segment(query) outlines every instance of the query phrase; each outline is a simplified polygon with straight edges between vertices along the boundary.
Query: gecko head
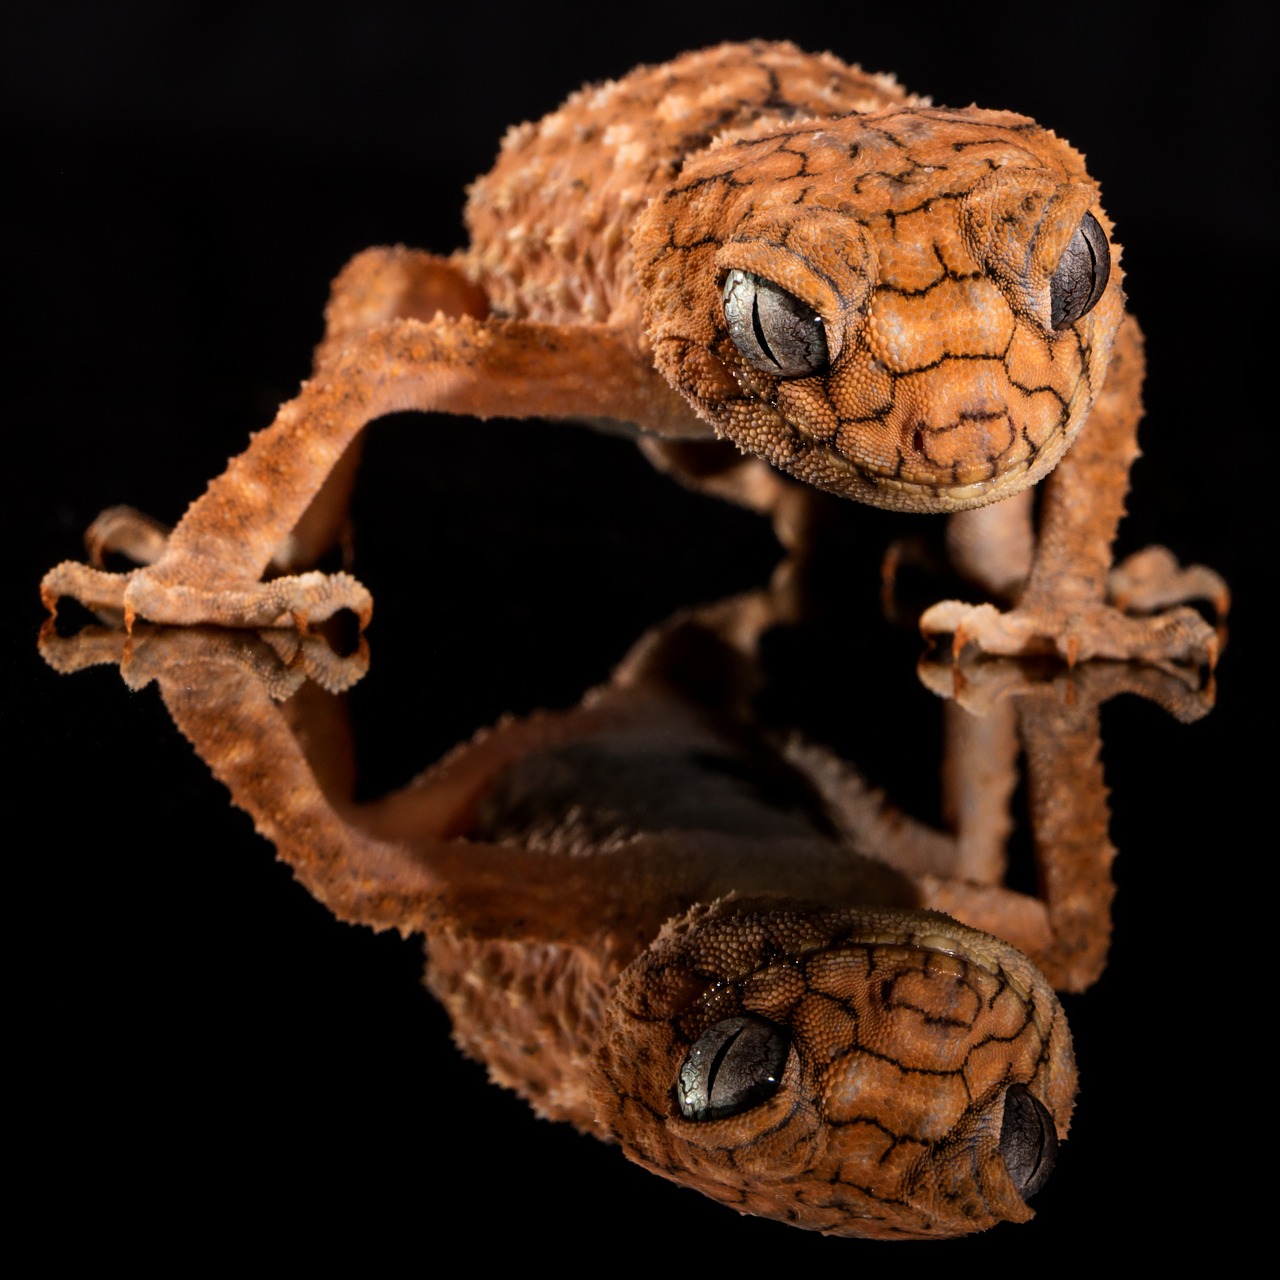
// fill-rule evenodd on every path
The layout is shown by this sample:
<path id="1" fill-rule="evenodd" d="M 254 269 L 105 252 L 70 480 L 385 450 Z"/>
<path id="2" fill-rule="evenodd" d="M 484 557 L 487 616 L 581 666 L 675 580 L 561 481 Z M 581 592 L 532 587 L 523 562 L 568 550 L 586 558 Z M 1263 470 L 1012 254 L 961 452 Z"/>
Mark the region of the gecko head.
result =
<path id="1" fill-rule="evenodd" d="M 688 162 L 673 188 L 650 203 L 632 240 L 655 366 L 720 435 L 812 485 L 877 506 L 916 511 L 953 511 L 998 501 L 1044 478 L 1073 441 L 1100 390 L 1124 303 L 1116 248 L 1081 157 L 1068 144 L 1026 118 L 1002 112 L 911 107 L 795 124 L 778 133 L 722 140 Z"/>
<path id="2" fill-rule="evenodd" d="M 953 1237 L 1033 1216 L 1026 1202 L 1045 1181 L 1068 1125 L 1076 1083 L 1070 1036 L 1061 1007 L 1043 977 L 1016 949 L 935 912 L 780 907 L 760 901 L 724 900 L 669 923 L 655 943 L 624 972 L 606 1017 L 593 1089 L 598 1114 L 631 1159 L 737 1209 L 831 1234 L 891 1239 Z"/>

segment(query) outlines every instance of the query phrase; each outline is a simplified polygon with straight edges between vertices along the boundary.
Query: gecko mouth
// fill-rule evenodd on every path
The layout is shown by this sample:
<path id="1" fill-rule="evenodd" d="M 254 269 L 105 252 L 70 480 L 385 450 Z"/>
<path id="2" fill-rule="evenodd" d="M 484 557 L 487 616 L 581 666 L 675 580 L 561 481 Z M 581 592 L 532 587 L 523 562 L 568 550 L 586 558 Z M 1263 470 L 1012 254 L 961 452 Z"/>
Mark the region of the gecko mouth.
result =
<path id="1" fill-rule="evenodd" d="M 833 445 L 812 441 L 797 433 L 773 451 L 767 459 L 781 469 L 818 488 L 876 507 L 931 513 L 947 513 L 987 505 L 1013 495 L 1044 478 L 1065 451 L 1068 442 L 1064 432 L 1033 453 L 1011 461 L 984 476 L 972 479 L 949 478 L 939 473 L 935 478 L 921 479 L 909 477 L 905 460 L 900 458 L 896 466 L 880 466 L 852 458 Z"/>
<path id="2" fill-rule="evenodd" d="M 920 499 L 935 504 L 938 511 L 949 511 L 987 504 L 1021 489 L 1030 481 L 1025 478 L 1032 465 L 1030 461 L 1023 461 L 993 476 L 965 483 L 942 484 L 923 481 L 912 481 L 870 470 L 863 470 L 864 476 L 880 490 Z"/>
<path id="3" fill-rule="evenodd" d="M 985 505 L 1009 496 L 1043 479 L 1063 455 L 1083 418 L 1080 405 L 1047 391 L 1026 403 L 984 385 L 970 386 L 963 395 L 948 395 L 924 381 L 871 417 L 845 417 L 828 391 L 807 381 L 782 385 L 769 396 L 757 389 L 723 407 L 712 419 L 718 433 L 746 452 L 757 453 L 774 466 L 815 487 L 874 506 L 918 512 L 944 513 Z"/>
<path id="4" fill-rule="evenodd" d="M 664 1010 L 663 1017 L 685 1023 L 692 1030 L 708 1021 L 710 1011 L 725 992 L 756 990 L 763 975 L 776 974 L 782 964 L 793 974 L 814 963 L 836 968 L 872 953 L 909 959 L 953 973 L 967 967 L 1000 985 L 1025 1008 L 1039 1035 L 1048 1038 L 1061 1009 L 1045 977 L 1022 953 L 1008 943 L 934 910 L 850 909 L 792 904 L 782 908 L 757 899 L 724 899 L 699 920 L 697 908 L 680 942 L 653 948 L 632 969 L 697 971 L 700 980 L 678 984 L 683 994 Z M 778 1017 L 788 998 L 771 1014 L 769 1004 L 748 996 L 749 1011 Z M 750 933 L 754 943 L 744 951 L 736 942 L 741 933 Z"/>
<path id="5" fill-rule="evenodd" d="M 861 423 L 842 424 L 831 439 L 812 442 L 825 452 L 834 472 L 847 475 L 881 493 L 881 505 L 909 500 L 917 509 L 945 512 L 982 505 L 1010 495 L 1040 480 L 1056 464 L 1070 443 L 1072 417 L 1056 398 L 1037 405 L 1016 405 L 1001 397 L 967 397 L 949 408 L 914 397 L 896 405 L 881 418 Z M 877 503 L 875 494 L 857 493 L 862 500 Z M 804 437 L 803 426 L 795 434 Z"/>
<path id="6" fill-rule="evenodd" d="M 742 375 L 744 397 L 725 405 L 721 427 L 743 447 L 760 449 L 773 464 L 813 485 L 876 506 L 944 513 L 982 505 L 1007 497 L 1043 478 L 1059 460 L 1084 420 L 1088 397 L 1084 384 L 1027 388 L 1011 382 L 1003 361 L 992 355 L 945 359 L 936 365 L 890 376 L 879 361 L 856 353 L 825 378 L 762 381 Z"/>

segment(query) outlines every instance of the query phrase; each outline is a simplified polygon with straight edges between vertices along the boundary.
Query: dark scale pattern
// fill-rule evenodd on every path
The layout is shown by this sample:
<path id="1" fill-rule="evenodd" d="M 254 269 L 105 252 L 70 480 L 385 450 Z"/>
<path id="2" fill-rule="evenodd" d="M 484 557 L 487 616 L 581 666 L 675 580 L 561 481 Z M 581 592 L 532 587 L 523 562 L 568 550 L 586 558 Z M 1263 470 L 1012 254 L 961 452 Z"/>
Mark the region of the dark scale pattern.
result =
<path id="1" fill-rule="evenodd" d="M 1049 280 L 1058 258 L 1095 198 L 1078 155 L 1053 135 L 1010 113 L 943 111 L 897 106 L 876 116 L 851 114 L 728 144 L 686 162 L 680 182 L 653 203 L 636 232 L 637 269 L 657 365 L 705 418 L 738 445 L 821 487 L 880 505 L 945 510 L 981 505 L 1033 482 L 1050 469 L 1081 427 L 1097 388 L 1096 359 L 1062 359 L 1063 351 L 1107 353 L 1123 310 L 1117 276 L 1095 308 L 1056 333 L 1050 322 Z M 783 380 L 750 367 L 731 339 L 717 300 L 729 267 L 756 275 L 791 293 L 820 316 L 832 354 L 830 369 Z"/>
<path id="2" fill-rule="evenodd" d="M 885 913 L 771 911 L 746 902 L 722 905 L 673 931 L 625 973 L 602 1059 L 601 1099 L 622 1098 L 628 1123 L 616 1127 L 632 1157 L 660 1171 L 683 1166 L 682 1180 L 741 1209 L 790 1216 L 808 1226 L 857 1234 L 949 1234 L 948 1220 L 969 1224 L 1027 1213 L 995 1148 L 1007 1088 L 1021 1082 L 1051 1103 L 1063 1099 L 1066 1034 L 1051 992 L 1018 952 L 938 917 L 910 921 Z M 719 1020 L 745 1013 L 766 1016 L 792 1043 L 776 1093 L 735 1116 L 703 1122 L 680 1116 L 673 1084 L 692 1043 Z"/>
<path id="3" fill-rule="evenodd" d="M 369 621 L 370 594 L 347 575 L 262 575 L 305 512 L 341 522 L 341 483 L 322 502 L 328 475 L 369 420 L 400 410 L 612 421 L 677 439 L 644 442 L 681 473 L 680 447 L 708 459 L 714 433 L 824 489 L 908 511 L 953 510 L 1008 496 L 1045 475 L 1092 411 L 1094 424 L 1045 495 L 1034 569 L 1017 607 L 995 628 L 980 611 L 930 613 L 925 630 L 1019 653 L 1051 645 L 1072 663 L 1108 645 L 1106 657 L 1206 658 L 1203 623 L 1172 617 L 1186 644 L 1121 629 L 1101 598 L 1134 442 L 1142 358 L 1136 326 L 1127 324 L 1110 359 L 1123 308 L 1117 252 L 1080 157 L 1051 133 L 1009 113 L 926 109 L 887 80 L 781 44 L 713 48 L 575 95 L 558 113 L 511 131 L 493 171 L 474 186 L 468 214 L 473 246 L 448 258 L 398 247 L 359 254 L 335 282 L 313 377 L 190 508 L 153 565 L 122 576 L 66 562 L 42 584 L 48 606 L 64 595 L 130 620 L 303 628 L 344 608 Z M 593 1010 L 565 1025 L 593 1103 L 555 1103 L 585 1126 L 615 1133 L 637 1159 L 754 1213 L 795 1215 L 814 1229 L 876 1234 L 948 1234 L 1029 1213 L 997 1153 L 1004 1115 L 1028 1116 L 1066 1133 L 1074 1080 L 1065 1025 L 1039 974 L 992 940 L 925 916 L 758 912 L 735 900 L 693 911 L 623 977 L 597 1064 Z M 713 1020 L 748 1008 L 786 1028 L 789 1049 L 776 1090 L 747 1113 L 694 1122 L 675 1112 L 672 1083 L 691 1042 Z M 760 353 L 774 350 L 762 320 L 728 329 L 722 303 L 726 277 L 765 281 L 804 361 L 748 361 L 740 345 L 750 331 Z M 761 466 L 706 466 L 691 477 L 773 515 L 784 532 L 795 492 Z M 506 986 L 516 1006 L 552 1001 L 551 983 L 513 969 Z M 534 1023 L 512 1021 L 504 1070 L 514 1077 L 538 1038 Z M 612 819 L 576 827 L 585 845 L 613 827 Z M 548 1100 L 558 1085 L 549 1073 L 527 1091 Z M 400 889 L 369 909 L 385 925 Z M 1046 955 L 1079 985 L 1074 956 Z M 534 912 L 504 919 L 516 931 L 537 925 Z M 588 981 L 566 964 L 559 989 Z"/>

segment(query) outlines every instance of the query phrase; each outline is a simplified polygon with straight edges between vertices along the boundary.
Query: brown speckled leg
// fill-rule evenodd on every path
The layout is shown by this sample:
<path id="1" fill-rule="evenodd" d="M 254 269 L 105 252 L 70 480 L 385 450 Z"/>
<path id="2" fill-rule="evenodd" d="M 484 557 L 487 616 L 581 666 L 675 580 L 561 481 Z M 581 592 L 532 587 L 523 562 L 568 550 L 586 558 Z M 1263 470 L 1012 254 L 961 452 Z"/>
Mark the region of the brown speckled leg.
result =
<path id="1" fill-rule="evenodd" d="M 320 621 L 345 608 L 355 612 L 364 626 L 372 612 L 369 593 L 349 575 L 308 573 L 261 582 L 263 574 L 361 430 L 373 418 L 401 410 L 438 410 L 475 416 L 556 416 L 570 403 L 584 414 L 661 421 L 674 397 L 620 333 L 601 327 L 573 328 L 449 316 L 394 318 L 362 330 L 362 322 L 400 304 L 392 285 L 407 274 L 398 268 L 407 251 L 382 251 L 394 269 L 379 272 L 377 255 L 363 255 L 342 276 L 329 315 L 330 335 L 318 354 L 316 374 L 188 510 L 154 563 L 120 576 L 70 562 L 57 567 L 43 580 L 42 595 L 51 612 L 60 596 L 73 596 L 91 608 L 121 611 L 129 627 L 136 616 L 159 622 L 254 627 Z"/>
<path id="2" fill-rule="evenodd" d="M 948 518 L 946 533 L 947 555 L 957 572 L 992 595 L 1012 600 L 1027 581 L 1034 560 L 1035 540 L 1033 521 L 1034 489 L 1028 489 L 1004 501 L 984 507 L 958 513 Z"/>
<path id="3" fill-rule="evenodd" d="M 937 877 L 921 881 L 927 903 L 967 922 L 1014 938 L 1059 990 L 1083 991 L 1099 977 L 1105 964 L 1111 935 L 1112 864 L 1117 852 L 1109 837 L 1110 805 L 1103 773 L 1100 707 L 1111 698 L 1128 693 L 1150 700 L 1184 723 L 1202 718 L 1212 706 L 1212 693 L 1197 687 L 1188 670 L 1130 663 L 1090 662 L 1070 671 L 1042 661 L 970 656 L 961 663 L 928 662 L 919 672 L 927 686 L 950 701 L 948 734 L 948 781 L 965 789 L 967 806 L 988 802 L 985 815 L 974 809 L 972 829 L 997 857 L 1008 822 L 1008 791 L 1003 781 L 1013 746 L 1004 737 L 1016 717 L 1017 742 L 1025 755 L 1027 797 L 1038 885 L 1034 900 L 1000 888 L 998 866 L 989 867 L 998 879 L 987 885 L 972 878 L 980 868 L 973 864 L 959 877 Z M 992 762 L 973 750 L 987 734 L 987 745 L 997 745 Z M 960 817 L 959 840 L 964 842 L 964 817 Z"/>
<path id="4" fill-rule="evenodd" d="M 398 318 L 430 320 L 437 316 L 484 318 L 489 307 L 482 291 L 469 283 L 451 260 L 398 246 L 368 249 L 351 260 L 334 282 L 325 314 L 327 332 L 315 353 L 314 367 L 317 372 L 370 330 Z M 171 528 L 142 512 L 124 505 L 105 509 L 84 534 L 89 566 L 66 561 L 48 574 L 42 586 L 43 599 L 52 612 L 58 598 L 67 595 L 100 612 L 120 614 L 125 610 L 123 594 L 131 575 L 101 573 L 108 554 L 121 554 L 141 566 L 153 565 L 164 555 Z M 337 541 L 345 521 L 359 460 L 358 436 L 330 471 L 295 527 L 274 551 L 272 563 L 279 572 L 313 563 Z"/>
<path id="5" fill-rule="evenodd" d="M 483 291 L 469 282 L 452 260 L 399 246 L 370 248 L 353 257 L 334 282 L 325 312 L 325 336 L 312 361 L 316 371 L 340 356 L 344 348 L 374 328 L 395 319 L 433 320 L 438 313 L 451 318 L 485 319 L 490 309 Z M 349 533 L 348 516 L 362 449 L 362 435 L 357 435 L 330 473 L 291 533 L 276 551 L 272 562 L 275 571 L 286 572 L 311 566 Z"/>

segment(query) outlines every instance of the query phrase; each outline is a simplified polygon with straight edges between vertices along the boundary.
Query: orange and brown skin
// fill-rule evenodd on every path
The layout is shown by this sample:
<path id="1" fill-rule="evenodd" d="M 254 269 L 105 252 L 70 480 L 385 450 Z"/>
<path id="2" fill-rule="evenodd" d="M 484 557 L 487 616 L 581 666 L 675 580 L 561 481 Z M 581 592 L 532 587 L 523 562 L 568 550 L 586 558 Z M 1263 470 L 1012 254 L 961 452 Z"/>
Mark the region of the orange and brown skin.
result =
<path id="1" fill-rule="evenodd" d="M 612 1133 L 634 1160 L 738 1209 L 830 1233 L 885 1239 L 949 1237 L 1032 1216 L 999 1151 L 1003 1107 L 1010 1084 L 1023 1084 L 1046 1105 L 1064 1134 L 1076 1083 L 1065 1016 L 1040 973 L 1016 951 L 945 916 L 882 910 L 799 910 L 740 900 L 698 909 L 672 924 L 622 976 L 607 1013 L 594 1098 Z M 748 1113 L 708 1122 L 684 1118 L 674 1103 L 671 1079 L 685 1055 L 708 1026 L 747 1012 L 789 1029 L 792 1045 L 777 1093 Z"/>
<path id="2" fill-rule="evenodd" d="M 1110 280 L 1096 305 L 1069 325 L 1052 327 L 1049 279 L 1086 212 L 1110 230 L 1079 153 L 1031 120 L 1005 112 L 934 109 L 884 77 L 785 44 L 720 45 L 573 95 L 557 113 L 509 132 L 494 169 L 472 186 L 467 211 L 471 247 L 447 259 L 401 248 L 368 250 L 335 280 L 312 378 L 193 505 L 163 547 L 128 531 L 129 516 L 96 530 L 95 544 L 153 547 L 154 562 L 125 576 L 67 562 L 47 575 L 42 590 L 51 609 L 61 595 L 157 622 L 260 626 L 291 619 L 301 625 L 349 607 L 367 622 L 372 600 L 354 578 L 305 574 L 261 580 L 274 558 L 299 561 L 338 527 L 358 433 L 372 419 L 403 408 L 511 418 L 548 416 L 634 424 L 649 455 L 684 478 L 773 514 L 785 542 L 797 542 L 794 490 L 758 460 L 744 464 L 733 447 L 818 488 L 901 511 L 967 511 L 1018 493 L 1047 475 L 1081 432 L 1096 437 L 1088 468 L 1059 470 L 1034 565 L 1014 565 L 1030 584 L 1015 612 L 992 616 L 965 610 L 926 615 L 925 626 L 1002 653 L 1054 648 L 1073 660 L 1094 655 L 1212 662 L 1214 633 L 1180 601 L 1205 589 L 1225 607 L 1221 582 L 1184 583 L 1175 565 L 1149 561 L 1130 603 L 1167 608 L 1154 620 L 1130 620 L 1108 604 L 1106 580 L 1140 413 L 1141 338 L 1125 316 L 1117 248 L 1110 246 Z M 721 294 L 732 269 L 753 272 L 785 288 L 820 315 L 831 360 L 820 374 L 782 379 L 757 372 L 733 346 Z M 1101 422 L 1093 421 L 1114 346 L 1129 371 Z M 724 455 L 690 469 L 681 448 L 721 440 Z M 1009 575 L 970 550 L 966 567 L 989 585 Z M 996 522 L 979 521 L 988 540 L 1017 538 Z"/>
<path id="3" fill-rule="evenodd" d="M 132 688 L 155 680 L 176 725 L 315 897 L 342 919 L 426 937 L 429 986 L 449 1010 L 458 1043 L 543 1115 L 620 1146 L 632 1160 L 739 1210 L 834 1234 L 892 1239 L 953 1237 L 1033 1216 L 1001 1152 L 1009 1090 L 1026 1089 L 1060 1138 L 1067 1136 L 1077 1081 L 1069 1028 L 1044 966 L 1078 977 L 1079 938 L 1057 949 L 1053 887 L 1043 902 L 1004 888 L 1001 868 L 980 869 L 959 842 L 895 810 L 818 747 L 780 749 L 752 725 L 743 695 L 756 681 L 754 641 L 776 622 L 778 601 L 747 596 L 676 620 L 642 638 L 612 678 L 573 709 L 508 720 L 462 745 L 399 792 L 355 803 L 350 735 L 338 702 L 302 685 L 306 674 L 340 688 L 359 675 L 362 659 L 336 660 L 315 635 L 139 625 L 132 638 L 102 628 L 65 640 L 47 629 L 45 655 L 63 670 L 115 660 Z M 682 1115 L 675 1088 L 687 1053 L 709 1027 L 741 1013 L 768 1020 L 789 1044 L 776 1093 L 730 1116 L 699 1120 Z M 1089 777 L 1054 747 L 1079 735 L 1059 723 L 1043 769 L 1095 836 Z M 1104 837 L 1069 854 L 1089 867 L 1111 860 Z"/>
<path id="4" fill-rule="evenodd" d="M 788 127 L 761 140 L 726 144 L 687 163 L 676 187 L 653 202 L 638 227 L 635 246 L 657 365 L 726 436 L 815 486 L 876 505 L 911 511 L 951 511 L 982 505 L 1017 491 L 1048 473 L 1079 430 L 1102 381 L 1124 304 L 1117 270 L 1102 301 L 1074 325 L 1056 332 L 1050 321 L 1049 276 L 1086 211 L 1102 215 L 1080 157 L 1046 130 L 1010 113 L 902 108 Z M 734 267 L 779 283 L 823 316 L 830 370 L 811 377 L 781 378 L 758 373 L 737 354 L 718 314 L 719 282 Z"/>

